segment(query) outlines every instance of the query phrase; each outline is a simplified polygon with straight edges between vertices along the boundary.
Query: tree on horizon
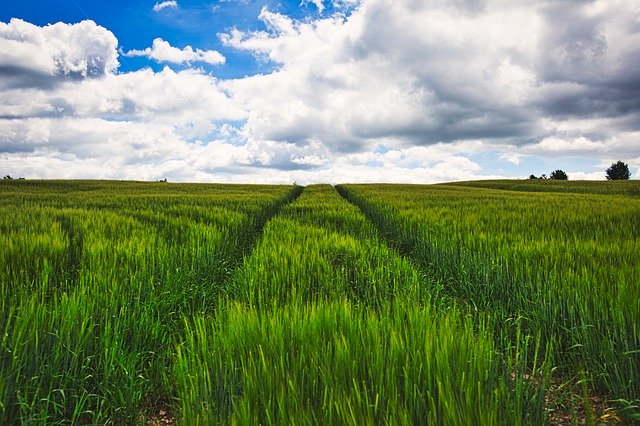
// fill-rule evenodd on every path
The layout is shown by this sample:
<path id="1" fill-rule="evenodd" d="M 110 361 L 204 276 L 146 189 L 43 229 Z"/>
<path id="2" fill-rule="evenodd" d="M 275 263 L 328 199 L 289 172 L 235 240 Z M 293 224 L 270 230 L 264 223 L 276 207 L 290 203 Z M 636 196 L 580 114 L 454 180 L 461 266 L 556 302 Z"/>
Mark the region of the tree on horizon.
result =
<path id="1" fill-rule="evenodd" d="M 550 179 L 555 180 L 568 180 L 568 177 L 566 173 L 562 170 L 558 169 L 558 170 L 553 171 L 550 176 Z"/>
<path id="2" fill-rule="evenodd" d="M 612 163 L 611 167 L 606 170 L 606 176 L 607 180 L 629 180 L 631 175 L 627 164 L 621 161 L 617 161 L 616 163 Z"/>

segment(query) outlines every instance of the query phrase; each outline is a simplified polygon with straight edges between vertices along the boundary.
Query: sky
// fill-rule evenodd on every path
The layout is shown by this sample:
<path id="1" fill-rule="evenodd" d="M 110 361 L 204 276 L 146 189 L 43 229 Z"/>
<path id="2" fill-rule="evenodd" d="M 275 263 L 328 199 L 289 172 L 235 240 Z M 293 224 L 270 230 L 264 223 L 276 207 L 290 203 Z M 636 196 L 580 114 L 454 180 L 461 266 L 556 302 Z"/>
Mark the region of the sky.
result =
<path id="1" fill-rule="evenodd" d="M 425 183 L 501 178 L 525 178 L 563 169 L 571 179 L 605 179 L 605 169 L 618 159 L 627 163 L 634 179 L 640 178 L 640 3 L 636 0 L 274 0 L 156 1 L 23 0 L 0 2 L 0 174 L 24 178 L 166 180 L 178 182 L 307 183 L 392 182 Z"/>

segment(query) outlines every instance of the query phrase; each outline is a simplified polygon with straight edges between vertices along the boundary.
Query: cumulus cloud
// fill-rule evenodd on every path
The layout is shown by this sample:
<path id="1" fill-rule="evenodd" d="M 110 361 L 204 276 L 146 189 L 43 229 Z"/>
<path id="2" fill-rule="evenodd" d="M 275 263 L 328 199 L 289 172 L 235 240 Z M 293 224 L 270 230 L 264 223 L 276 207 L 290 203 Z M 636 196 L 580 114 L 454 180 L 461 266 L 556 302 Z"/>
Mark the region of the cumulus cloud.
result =
<path id="1" fill-rule="evenodd" d="M 161 178 L 210 181 L 329 182 L 382 181 L 429 182 L 507 176 L 526 176 L 538 170 L 519 170 L 534 161 L 582 161 L 583 171 L 562 166 L 573 177 L 595 177 L 602 165 L 620 159 L 640 168 L 640 9 L 634 0 L 562 1 L 450 1 L 314 0 L 318 14 L 300 21 L 265 7 L 260 13 L 261 31 L 230 30 L 218 36 L 225 47 L 249 53 L 273 66 L 273 72 L 222 81 L 198 71 L 146 70 L 117 74 L 117 40 L 106 29 L 84 22 L 85 31 L 96 43 L 67 35 L 79 29 L 67 24 L 56 37 L 41 35 L 50 30 L 16 20 L 0 27 L 0 164 L 25 169 L 30 161 L 62 171 L 92 170 L 98 177 Z M 127 56 L 145 56 L 160 62 L 221 64 L 226 60 L 219 52 L 175 47 L 158 37 L 150 48 L 126 52 Z M 115 160 L 104 156 L 110 145 L 124 153 Z M 69 160 L 88 168 L 64 167 Z M 103 68 L 88 65 L 99 58 Z M 82 50 L 95 44 L 99 52 Z"/>
<path id="2" fill-rule="evenodd" d="M 14 18 L 8 23 L 0 22 L 0 89 L 10 88 L 51 86 L 54 82 L 71 78 L 75 79 L 96 78 L 114 72 L 118 66 L 117 39 L 110 31 L 89 20 L 74 24 L 58 23 L 41 27 Z"/>
<path id="3" fill-rule="evenodd" d="M 246 112 L 237 106 L 220 87 L 216 79 L 198 70 L 188 69 L 178 72 L 165 68 L 157 73 L 148 68 L 133 72 L 117 73 L 117 41 L 111 33 L 89 21 L 74 25 L 60 24 L 41 28 L 16 19 L 7 24 L 2 24 L 0 43 L 11 42 L 10 49 L 3 49 L 0 58 L 0 168 L 16 175 L 31 177 L 75 177 L 157 179 L 165 177 L 204 180 L 211 170 L 236 166 L 248 156 L 246 149 L 231 143 L 234 127 L 230 123 L 245 119 Z M 33 54 L 31 63 L 25 58 Z"/>
<path id="4" fill-rule="evenodd" d="M 215 122 L 227 120 L 242 120 L 246 115 L 245 111 L 238 107 L 234 103 L 218 86 L 217 82 L 199 71 L 187 70 L 177 72 L 166 68 L 160 72 L 154 72 L 149 69 L 123 74 L 113 75 L 98 79 L 66 83 L 49 92 L 30 92 L 38 94 L 30 102 L 20 103 L 26 92 L 17 90 L 3 92 L 4 101 L 0 108 L 0 117 L 5 116 L 5 123 L 31 122 L 30 119 L 97 118 L 109 121 L 146 123 L 150 127 L 154 127 L 161 123 L 170 123 L 177 133 L 186 141 L 205 137 L 213 131 Z M 21 105 L 21 110 L 15 109 L 13 105 Z"/>
<path id="5" fill-rule="evenodd" d="M 274 73 L 225 83 L 232 93 L 247 106 L 247 132 L 255 138 L 289 141 L 302 146 L 317 140 L 339 152 L 364 151 L 380 143 L 399 148 L 482 139 L 504 160 L 518 165 L 526 156 L 581 155 L 591 157 L 611 151 L 614 138 L 640 129 L 640 31 L 637 26 L 640 10 L 633 1 L 597 2 L 421 2 L 401 1 L 391 5 L 381 0 L 364 0 L 350 17 L 335 16 L 309 21 L 298 21 L 264 8 L 259 16 L 268 30 L 252 32 L 234 30 L 220 36 L 227 46 L 248 51 L 279 66 Z M 635 154 L 628 147 L 616 151 L 623 155 Z"/>
<path id="6" fill-rule="evenodd" d="M 158 12 L 165 9 L 174 9 L 178 8 L 178 2 L 175 0 L 167 0 L 169 1 L 165 1 L 158 3 L 156 3 L 153 7 L 153 11 Z"/>
<path id="7" fill-rule="evenodd" d="M 496 17 L 465 23 L 464 28 L 472 27 L 468 36 L 458 34 L 459 27 L 453 27 L 454 15 L 426 8 L 409 10 L 408 4 L 391 10 L 385 2 L 367 1 L 346 20 L 336 17 L 307 22 L 296 22 L 283 15 L 264 9 L 260 16 L 269 30 L 251 33 L 232 32 L 221 37 L 228 46 L 251 51 L 280 65 L 278 71 L 270 75 L 234 82 L 234 91 L 251 105 L 249 126 L 263 137 L 302 141 L 312 139 L 343 141 L 357 149 L 381 138 L 390 138 L 410 144 L 426 144 L 484 137 L 498 139 L 518 138 L 533 132 L 537 124 L 536 119 L 521 103 L 534 78 L 531 71 L 506 59 L 490 62 L 482 57 L 480 45 L 487 42 L 508 51 L 520 41 L 505 42 L 502 33 L 477 41 L 482 29 L 500 22 Z M 528 19 L 514 12 L 514 18 L 523 23 Z M 263 97 L 252 96 L 261 86 Z"/>
<path id="8" fill-rule="evenodd" d="M 172 46 L 166 41 L 160 38 L 153 39 L 152 47 L 141 50 L 131 50 L 123 54 L 130 57 L 141 56 L 150 58 L 160 62 L 167 62 L 180 64 L 184 63 L 199 62 L 204 62 L 213 65 L 219 65 L 225 63 L 225 57 L 217 51 L 213 50 L 208 50 L 194 49 L 190 46 L 180 49 Z"/>

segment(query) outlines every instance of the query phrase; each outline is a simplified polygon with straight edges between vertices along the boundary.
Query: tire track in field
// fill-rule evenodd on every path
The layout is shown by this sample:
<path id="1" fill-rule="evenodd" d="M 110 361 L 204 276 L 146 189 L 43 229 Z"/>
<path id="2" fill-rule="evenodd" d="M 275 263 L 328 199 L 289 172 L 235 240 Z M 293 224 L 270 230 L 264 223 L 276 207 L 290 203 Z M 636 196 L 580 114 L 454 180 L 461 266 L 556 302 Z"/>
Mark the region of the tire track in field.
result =
<path id="1" fill-rule="evenodd" d="M 245 223 L 236 228 L 225 231 L 223 239 L 229 240 L 230 244 L 216 244 L 208 254 L 207 259 L 211 259 L 212 263 L 204 262 L 193 265 L 194 280 L 201 283 L 207 282 L 214 285 L 219 289 L 224 289 L 236 270 L 243 264 L 243 259 L 251 253 L 261 237 L 266 223 L 278 214 L 287 205 L 295 201 L 303 193 L 304 186 L 295 186 L 289 193 L 274 203 L 265 207 L 253 214 L 248 214 Z M 148 214 L 134 213 L 129 216 L 145 225 L 153 227 L 158 235 L 165 241 L 168 246 L 175 246 L 187 243 L 175 225 L 171 224 L 171 219 L 164 216 L 156 217 Z"/>
<path id="2" fill-rule="evenodd" d="M 56 218 L 68 240 L 68 248 L 64 265 L 62 265 L 63 279 L 69 289 L 75 287 L 78 281 L 81 267 L 84 245 L 84 233 L 82 227 L 77 223 L 77 219 L 71 215 L 61 215 Z"/>
<path id="3" fill-rule="evenodd" d="M 421 240 L 419 235 L 403 230 L 397 221 L 388 219 L 376 206 L 368 202 L 367 197 L 339 184 L 336 188 L 341 196 L 347 201 L 358 208 L 367 219 L 372 222 L 381 237 L 387 244 L 413 263 L 423 273 L 433 278 L 436 283 L 441 296 L 448 297 L 467 304 L 477 310 L 488 311 L 500 310 L 507 315 L 514 315 L 522 306 L 521 301 L 513 296 L 513 292 L 509 290 L 518 279 L 526 279 L 515 275 L 514 268 L 504 263 L 492 262 L 490 259 L 483 263 L 462 250 L 447 251 Z M 491 264 L 490 268 L 484 267 L 484 264 Z"/>
<path id="4" fill-rule="evenodd" d="M 254 249 L 263 233 L 264 228 L 269 220 L 278 215 L 285 206 L 294 202 L 302 193 L 305 187 L 296 185 L 289 193 L 288 195 L 280 200 L 272 206 L 264 209 L 257 215 L 252 227 L 248 227 L 242 230 L 238 238 L 239 246 L 239 255 L 234 269 L 239 267 L 242 263 L 243 257 L 250 254 Z"/>
<path id="5" fill-rule="evenodd" d="M 286 196 L 282 198 L 272 205 L 266 207 L 258 213 L 248 222 L 246 226 L 242 226 L 231 235 L 228 236 L 236 239 L 236 244 L 231 247 L 231 252 L 225 252 L 223 248 L 218 252 L 211 254 L 215 257 L 225 258 L 226 265 L 222 265 L 223 269 L 215 280 L 223 289 L 227 287 L 228 283 L 233 277 L 236 271 L 243 265 L 243 261 L 245 257 L 250 256 L 262 236 L 267 222 L 279 214 L 284 207 L 294 202 L 302 193 L 305 187 L 296 185 Z"/>
<path id="6" fill-rule="evenodd" d="M 497 296 L 508 294 L 505 290 L 514 279 L 509 273 L 509 268 L 495 268 L 486 273 L 472 263 L 466 262 L 462 254 L 458 252 L 449 254 L 429 246 L 425 253 L 425 247 L 417 236 L 408 233 L 404 233 L 391 221 L 387 221 L 383 213 L 367 202 L 365 196 L 353 193 L 342 185 L 337 185 L 336 189 L 342 198 L 357 208 L 373 225 L 382 240 L 389 246 L 415 266 L 423 275 L 431 277 L 431 281 L 435 284 L 435 294 L 444 300 L 455 300 L 484 311 L 499 309 L 509 312 L 514 309 L 514 302 Z"/>
<path id="7" fill-rule="evenodd" d="M 414 260 L 419 263 L 421 263 L 413 256 L 411 244 L 398 238 L 399 236 L 397 235 L 391 230 L 382 226 L 382 222 L 383 218 L 372 208 L 368 206 L 351 194 L 348 189 L 341 185 L 336 185 L 335 188 L 338 193 L 344 200 L 358 209 L 361 213 L 373 226 L 377 231 L 382 240 L 390 247 L 394 249 L 404 257 Z"/>
<path id="8" fill-rule="evenodd" d="M 393 299 L 405 297 L 416 299 L 433 295 L 438 290 L 430 285 L 430 280 L 413 263 L 379 238 L 377 229 L 361 212 L 357 207 L 346 201 L 329 185 L 313 185 L 306 188 L 300 199 L 288 206 L 266 226 L 262 238 L 228 288 L 231 298 L 244 301 L 256 306 L 271 306 L 275 300 L 278 304 L 286 304 L 293 300 L 301 302 L 349 299 L 353 302 L 379 308 Z"/>
<path id="9" fill-rule="evenodd" d="M 217 264 L 213 276 L 208 278 L 216 287 L 216 294 L 224 293 L 237 270 L 243 265 L 244 258 L 252 253 L 262 236 L 267 222 L 280 213 L 283 208 L 294 201 L 302 194 L 304 187 L 296 185 L 288 194 L 273 204 L 266 207 L 251 217 L 247 224 L 238 229 L 234 235 L 227 235 L 226 237 L 237 237 L 236 242 L 230 249 L 216 247 L 209 257 L 219 263 L 221 258 L 224 264 Z M 162 395 L 147 394 L 143 399 L 140 409 L 140 420 L 145 424 L 154 424 L 176 425 L 175 420 L 177 416 L 171 402 L 176 398 L 174 394 Z M 197 290 L 193 291 L 189 288 L 187 297 L 198 303 L 202 302 Z M 199 265 L 203 276 L 210 274 L 209 265 Z M 172 361 L 163 368 L 170 369 L 175 357 L 173 352 L 169 357 Z M 184 330 L 180 327 L 172 332 L 174 336 L 182 334 Z M 184 319 L 193 316 L 186 312 L 182 312 Z M 158 227 L 160 225 L 147 222 L 149 225 Z M 178 341 L 183 341 L 183 337 L 179 337 Z"/>
<path id="10" fill-rule="evenodd" d="M 383 219 L 372 207 L 368 206 L 349 193 L 349 190 L 341 185 L 336 185 L 335 188 L 338 193 L 345 201 L 359 210 L 360 212 L 372 225 L 380 239 L 384 244 L 408 262 L 424 277 L 431 283 L 432 289 L 431 294 L 441 301 L 447 304 L 453 299 L 459 299 L 458 295 L 452 292 L 448 291 L 443 283 L 443 277 L 437 275 L 426 259 L 422 259 L 415 254 L 415 242 L 408 240 L 397 233 L 391 228 L 383 226 Z"/>
<path id="11" fill-rule="evenodd" d="M 200 316 L 190 323 L 174 368 L 184 380 L 179 381 L 179 399 L 185 419 L 210 418 L 209 423 L 235 423 L 238 415 L 249 413 L 265 423 L 292 423 L 287 403 L 294 399 L 302 411 L 313 413 L 313 422 L 337 423 L 356 418 L 351 404 L 362 404 L 361 413 L 376 412 L 371 418 L 357 416 L 364 422 L 399 422 L 394 410 L 406 403 L 415 412 L 403 419 L 422 419 L 431 406 L 422 392 L 414 392 L 441 380 L 426 365 L 441 359 L 444 372 L 449 368 L 446 359 L 458 349 L 457 342 L 480 342 L 490 341 L 468 322 L 458 322 L 459 311 L 452 309 L 439 314 L 429 282 L 410 259 L 401 255 L 381 239 L 375 226 L 357 207 L 343 198 L 330 185 L 310 185 L 299 198 L 266 224 L 261 239 L 236 276 L 234 291 L 218 317 Z M 424 350 L 441 336 L 456 336 L 442 345 L 456 349 L 443 351 L 444 358 Z M 418 329 L 413 317 L 433 326 L 433 336 Z M 388 408 L 377 409 L 379 394 L 382 400 L 397 398 Z M 400 391 L 384 396 L 384 389 L 397 381 Z M 341 411 L 338 405 L 348 400 L 349 411 Z M 323 420 L 327 406 L 336 413 Z M 414 375 L 408 366 L 413 360 L 417 366 Z M 253 402 L 236 406 L 244 397 Z M 391 373 L 396 355 L 398 369 Z M 471 338 L 460 337 L 465 329 Z M 209 405 L 199 405 L 201 400 L 210 401 Z M 313 405 L 304 401 L 325 401 Z M 273 407 L 284 407 L 283 411 L 273 411 Z M 406 383 L 410 376 L 416 385 Z M 375 381 L 385 374 L 390 378 Z M 474 354 L 473 359 L 487 359 Z M 376 331 L 367 328 L 375 323 Z M 374 341 L 367 340 L 369 336 L 376 336 Z M 378 368 L 369 366 L 379 361 Z M 424 373 L 424 379 L 414 379 Z"/>

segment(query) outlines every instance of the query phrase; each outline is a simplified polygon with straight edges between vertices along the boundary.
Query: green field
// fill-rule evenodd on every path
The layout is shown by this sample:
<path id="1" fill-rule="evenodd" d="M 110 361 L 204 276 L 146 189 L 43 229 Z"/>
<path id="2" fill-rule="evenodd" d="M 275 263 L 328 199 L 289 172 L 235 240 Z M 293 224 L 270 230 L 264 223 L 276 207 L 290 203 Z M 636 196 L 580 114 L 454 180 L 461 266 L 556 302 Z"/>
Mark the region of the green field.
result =
<path id="1" fill-rule="evenodd" d="M 342 185 L 282 186 L 83 181 L 20 181 L 0 181 L 0 424 L 141 424 L 165 420 L 182 424 L 458 424 L 479 425 L 640 423 L 640 182 L 485 181 L 438 185 Z"/>

